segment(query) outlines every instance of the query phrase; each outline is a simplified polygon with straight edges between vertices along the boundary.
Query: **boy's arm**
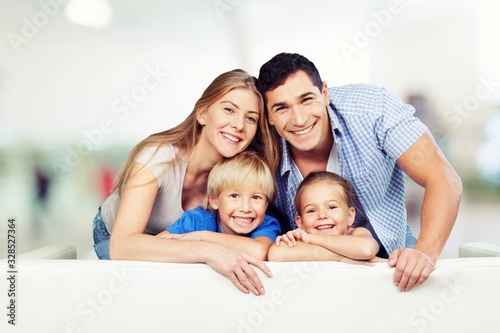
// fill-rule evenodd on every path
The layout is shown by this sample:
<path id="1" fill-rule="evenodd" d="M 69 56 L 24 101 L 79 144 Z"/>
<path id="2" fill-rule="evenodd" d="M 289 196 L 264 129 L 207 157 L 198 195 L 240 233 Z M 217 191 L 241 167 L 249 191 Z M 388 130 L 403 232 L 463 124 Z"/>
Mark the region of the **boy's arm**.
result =
<path id="1" fill-rule="evenodd" d="M 274 218 L 268 215 L 265 215 L 264 219 L 260 225 L 253 231 L 249 235 L 249 237 L 227 234 L 208 232 L 202 232 L 202 240 L 227 246 L 232 247 L 252 255 L 262 260 L 267 260 L 268 251 L 276 238 L 281 232 L 281 228 L 279 222 Z"/>
<path id="2" fill-rule="evenodd" d="M 269 249 L 273 242 L 270 238 L 263 236 L 259 236 L 253 239 L 248 237 L 214 232 L 206 231 L 200 231 L 201 240 L 214 243 L 225 246 L 235 248 L 243 252 L 245 252 L 261 260 L 267 260 L 267 254 Z"/>
<path id="3" fill-rule="evenodd" d="M 166 230 L 164 231 L 163 231 L 156 235 L 156 237 L 169 238 L 168 236 L 170 235 L 170 232 Z"/>

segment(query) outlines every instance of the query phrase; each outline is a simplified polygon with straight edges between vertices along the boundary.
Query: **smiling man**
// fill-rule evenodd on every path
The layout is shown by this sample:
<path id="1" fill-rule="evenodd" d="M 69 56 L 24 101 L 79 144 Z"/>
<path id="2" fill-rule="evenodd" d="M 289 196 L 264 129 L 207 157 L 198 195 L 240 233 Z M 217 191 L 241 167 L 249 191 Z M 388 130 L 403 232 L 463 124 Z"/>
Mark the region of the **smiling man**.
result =
<path id="1" fill-rule="evenodd" d="M 440 150 L 426 126 L 414 116 L 414 108 L 382 88 L 366 84 L 355 84 L 330 88 L 322 80 L 314 64 L 300 54 L 282 53 L 275 56 L 261 67 L 258 80 L 259 89 L 264 97 L 268 120 L 280 137 L 281 161 L 276 177 L 277 185 L 276 207 L 288 218 L 290 229 L 296 229 L 295 218 L 297 214 L 293 202 L 299 184 L 311 171 L 329 171 L 337 173 L 349 180 L 354 188 L 353 200 L 356 210 L 355 226 L 368 228 L 381 247 L 378 256 L 389 258 L 389 265 L 396 267 L 393 282 L 402 292 L 424 282 L 431 273 L 455 223 L 462 191 L 461 180 Z M 408 228 L 405 205 L 405 173 L 414 181 L 426 189 L 421 214 L 421 230 L 417 240 Z"/>

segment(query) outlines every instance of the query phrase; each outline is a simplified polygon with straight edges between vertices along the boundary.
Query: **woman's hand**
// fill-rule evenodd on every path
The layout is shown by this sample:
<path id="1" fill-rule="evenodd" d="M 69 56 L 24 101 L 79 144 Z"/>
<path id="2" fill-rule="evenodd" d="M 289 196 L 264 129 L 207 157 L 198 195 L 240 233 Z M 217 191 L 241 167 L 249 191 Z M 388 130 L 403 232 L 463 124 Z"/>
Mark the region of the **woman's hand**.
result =
<path id="1" fill-rule="evenodd" d="M 249 293 L 249 291 L 256 295 L 263 295 L 265 292 L 264 287 L 259 277 L 252 266 L 257 267 L 269 277 L 273 277 L 269 269 L 262 261 L 248 254 L 235 249 L 213 244 L 212 245 L 205 262 L 206 264 L 219 273 L 225 276 L 241 291 L 245 293 Z"/>

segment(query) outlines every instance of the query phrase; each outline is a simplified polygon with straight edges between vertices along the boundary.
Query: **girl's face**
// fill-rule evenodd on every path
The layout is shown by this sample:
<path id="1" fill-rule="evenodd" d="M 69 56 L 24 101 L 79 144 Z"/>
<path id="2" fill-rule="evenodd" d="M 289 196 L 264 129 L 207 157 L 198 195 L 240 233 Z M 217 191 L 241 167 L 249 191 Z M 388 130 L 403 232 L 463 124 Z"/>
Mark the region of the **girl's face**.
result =
<path id="1" fill-rule="evenodd" d="M 260 117 L 262 112 L 260 108 L 259 99 L 250 89 L 242 88 L 238 88 L 230 91 L 206 109 L 203 110 L 198 113 L 198 121 L 203 127 L 199 143 L 205 147 L 203 148 L 216 150 L 220 155 L 228 158 L 232 157 L 246 149 L 253 139 L 257 131 Z"/>
<path id="2" fill-rule="evenodd" d="M 348 207 L 343 196 L 343 189 L 340 185 L 336 185 L 326 182 L 319 182 L 310 185 L 300 194 L 300 207 L 301 215 L 296 217 L 297 226 L 310 234 L 343 235 L 347 233 L 347 228 L 353 224 L 355 215 L 355 211 L 353 207 Z"/>
<path id="3" fill-rule="evenodd" d="M 210 205 L 214 210 L 218 210 L 221 229 L 223 233 L 237 235 L 245 235 L 255 230 L 263 222 L 268 204 L 267 196 L 260 191 L 253 189 L 232 189 L 222 191 L 218 196 L 210 199 Z"/>

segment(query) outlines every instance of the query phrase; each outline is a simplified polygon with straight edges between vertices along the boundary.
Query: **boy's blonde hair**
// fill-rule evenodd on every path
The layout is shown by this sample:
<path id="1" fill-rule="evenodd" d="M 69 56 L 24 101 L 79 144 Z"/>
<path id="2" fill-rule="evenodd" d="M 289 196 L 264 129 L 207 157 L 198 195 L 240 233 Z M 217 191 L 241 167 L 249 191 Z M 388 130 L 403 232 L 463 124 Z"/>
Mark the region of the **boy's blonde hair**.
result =
<path id="1" fill-rule="evenodd" d="M 258 153 L 250 151 L 244 151 L 233 157 L 224 159 L 218 162 L 212 169 L 208 177 L 207 190 L 207 194 L 203 206 L 208 210 L 212 210 L 207 198 L 214 198 L 220 195 L 221 192 L 227 189 L 239 189 L 258 188 L 267 198 L 268 203 L 273 200 L 275 191 L 274 182 L 274 178 L 268 165 Z"/>

